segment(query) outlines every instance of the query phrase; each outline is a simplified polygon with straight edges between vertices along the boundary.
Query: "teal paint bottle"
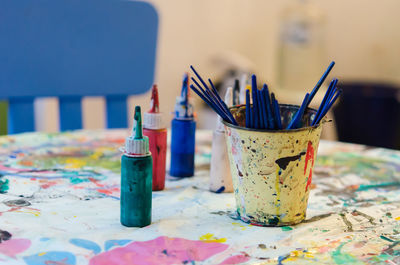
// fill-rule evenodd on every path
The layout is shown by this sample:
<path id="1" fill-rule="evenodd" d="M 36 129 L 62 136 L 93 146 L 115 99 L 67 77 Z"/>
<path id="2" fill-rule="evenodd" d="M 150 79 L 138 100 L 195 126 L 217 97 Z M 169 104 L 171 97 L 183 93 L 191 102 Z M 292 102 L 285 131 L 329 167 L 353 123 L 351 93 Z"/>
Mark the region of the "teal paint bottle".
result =
<path id="1" fill-rule="evenodd" d="M 122 225 L 130 227 L 143 227 L 149 225 L 151 221 L 152 195 L 152 157 L 149 151 L 149 144 L 148 137 L 144 136 L 143 137 L 141 111 L 140 106 L 135 107 L 134 121 L 132 135 L 126 138 L 125 147 L 121 160 L 121 185 L 120 208 L 120 220 Z"/>

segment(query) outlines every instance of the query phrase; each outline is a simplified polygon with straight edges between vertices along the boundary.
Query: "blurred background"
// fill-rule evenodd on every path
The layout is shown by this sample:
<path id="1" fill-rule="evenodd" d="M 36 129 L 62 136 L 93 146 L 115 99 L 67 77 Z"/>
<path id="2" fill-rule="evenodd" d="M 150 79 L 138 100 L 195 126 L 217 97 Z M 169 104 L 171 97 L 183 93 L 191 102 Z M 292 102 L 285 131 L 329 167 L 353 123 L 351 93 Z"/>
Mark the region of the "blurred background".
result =
<path id="1" fill-rule="evenodd" d="M 235 77 L 239 77 L 244 73 L 255 73 L 261 82 L 266 82 L 277 95 L 279 102 L 301 104 L 304 94 L 312 89 L 330 62 L 334 60 L 336 64 L 326 83 L 334 77 L 339 78 L 344 94 L 335 111 L 334 124 L 326 125 L 324 139 L 349 141 L 395 148 L 400 148 L 400 106 L 400 17 L 398 13 L 400 9 L 400 1 L 396 0 L 341 0 L 332 1 L 322 0 L 276 0 L 149 0 L 155 7 L 159 16 L 159 27 L 157 49 L 155 82 L 159 88 L 161 108 L 168 126 L 171 119 L 176 96 L 180 93 L 183 72 L 188 72 L 191 64 L 205 77 L 209 77 L 220 85 L 221 90 L 232 84 Z M 58 102 L 56 98 L 40 98 L 35 101 L 36 130 L 50 132 L 58 131 Z M 88 97 L 83 100 L 83 124 L 86 129 L 104 128 L 104 99 L 97 97 Z M 215 125 L 213 114 L 209 112 L 195 94 L 193 95 L 199 128 L 213 129 Z M 149 107 L 150 92 L 129 98 L 129 119 L 133 114 L 133 105 L 140 105 L 145 109 Z M 370 133 L 370 138 L 379 138 L 383 141 L 370 142 L 362 137 Z M 319 103 L 324 93 L 320 91 L 314 102 Z M 376 121 L 370 121 L 375 114 Z"/>

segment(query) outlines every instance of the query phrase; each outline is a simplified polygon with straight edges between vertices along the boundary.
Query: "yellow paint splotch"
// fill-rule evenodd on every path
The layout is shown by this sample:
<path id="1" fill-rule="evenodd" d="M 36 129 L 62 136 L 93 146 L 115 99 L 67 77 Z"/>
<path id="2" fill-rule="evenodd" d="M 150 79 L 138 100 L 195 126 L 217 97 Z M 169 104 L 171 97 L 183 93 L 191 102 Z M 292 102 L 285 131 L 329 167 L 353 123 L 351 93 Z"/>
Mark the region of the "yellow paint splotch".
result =
<path id="1" fill-rule="evenodd" d="M 400 216 L 398 217 L 395 218 L 396 221 L 400 221 Z"/>
<path id="2" fill-rule="evenodd" d="M 75 158 L 69 158 L 65 161 L 66 165 L 65 168 L 70 169 L 79 169 L 86 165 L 86 162 Z"/>
<path id="3" fill-rule="evenodd" d="M 211 243 L 213 242 L 218 243 L 222 243 L 226 242 L 227 239 L 225 238 L 218 238 L 214 237 L 214 235 L 210 233 L 208 233 L 203 235 L 199 238 L 199 239 L 204 242 Z"/>
<path id="4" fill-rule="evenodd" d="M 240 228 L 242 229 L 240 230 L 244 230 L 247 228 L 245 226 L 239 223 L 233 222 L 232 225 L 236 226 Z"/>

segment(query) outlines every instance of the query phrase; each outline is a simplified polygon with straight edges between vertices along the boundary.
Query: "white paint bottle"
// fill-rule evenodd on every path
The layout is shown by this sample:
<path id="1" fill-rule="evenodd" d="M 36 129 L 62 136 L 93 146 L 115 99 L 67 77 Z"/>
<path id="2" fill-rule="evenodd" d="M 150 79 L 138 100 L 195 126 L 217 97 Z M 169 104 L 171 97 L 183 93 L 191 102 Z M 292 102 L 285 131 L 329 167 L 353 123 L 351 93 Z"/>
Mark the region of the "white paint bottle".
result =
<path id="1" fill-rule="evenodd" d="M 233 187 L 229 161 L 225 137 L 225 129 L 222 123 L 222 119 L 218 116 L 217 125 L 215 130 L 213 133 L 212 148 L 210 170 L 210 190 L 217 193 L 226 192 L 233 192 Z M 232 105 L 233 96 L 232 87 L 229 87 L 226 92 L 225 97 L 225 102 L 228 106 L 228 107 Z"/>

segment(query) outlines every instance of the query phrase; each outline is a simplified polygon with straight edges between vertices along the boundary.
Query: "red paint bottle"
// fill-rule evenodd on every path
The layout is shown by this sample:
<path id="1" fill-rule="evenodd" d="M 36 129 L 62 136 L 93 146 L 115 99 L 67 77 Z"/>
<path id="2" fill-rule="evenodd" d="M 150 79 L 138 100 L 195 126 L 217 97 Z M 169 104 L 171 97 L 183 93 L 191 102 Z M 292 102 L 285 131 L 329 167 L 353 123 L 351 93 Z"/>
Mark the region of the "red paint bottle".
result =
<path id="1" fill-rule="evenodd" d="M 153 160 L 153 184 L 152 188 L 154 192 L 155 191 L 163 190 L 165 185 L 166 160 L 167 142 L 167 129 L 163 127 L 162 119 L 162 115 L 159 111 L 159 101 L 157 85 L 153 85 L 152 91 L 151 102 L 151 108 L 148 112 L 143 114 L 143 134 L 149 138 L 149 145 Z"/>

